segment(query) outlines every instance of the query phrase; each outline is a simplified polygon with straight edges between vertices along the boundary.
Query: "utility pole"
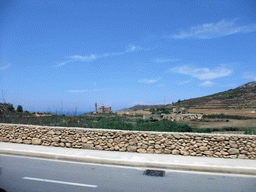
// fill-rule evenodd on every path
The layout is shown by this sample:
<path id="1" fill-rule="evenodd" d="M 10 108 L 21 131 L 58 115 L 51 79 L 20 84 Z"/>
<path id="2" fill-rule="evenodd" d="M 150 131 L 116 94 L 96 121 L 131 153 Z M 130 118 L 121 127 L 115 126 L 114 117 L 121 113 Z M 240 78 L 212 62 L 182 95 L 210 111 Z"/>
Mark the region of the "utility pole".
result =
<path id="1" fill-rule="evenodd" d="M 164 106 L 165 104 L 165 95 L 164 97 Z"/>

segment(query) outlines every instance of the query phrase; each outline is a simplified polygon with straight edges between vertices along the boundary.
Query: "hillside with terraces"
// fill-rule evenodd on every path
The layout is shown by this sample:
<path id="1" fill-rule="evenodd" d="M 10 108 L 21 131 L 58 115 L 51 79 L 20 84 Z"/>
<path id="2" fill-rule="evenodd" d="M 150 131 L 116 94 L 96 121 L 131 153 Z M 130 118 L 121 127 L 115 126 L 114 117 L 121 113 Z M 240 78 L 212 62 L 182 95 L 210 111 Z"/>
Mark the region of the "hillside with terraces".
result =
<path id="1" fill-rule="evenodd" d="M 240 86 L 234 89 L 230 89 L 230 90 L 203 97 L 186 100 L 178 102 L 173 104 L 175 106 L 181 106 L 186 107 L 189 113 L 195 113 L 212 114 L 223 113 L 227 115 L 235 115 L 251 117 L 256 118 L 256 112 L 255 114 L 256 106 L 256 81 L 255 81 Z M 173 107 L 170 104 L 169 107 Z"/>

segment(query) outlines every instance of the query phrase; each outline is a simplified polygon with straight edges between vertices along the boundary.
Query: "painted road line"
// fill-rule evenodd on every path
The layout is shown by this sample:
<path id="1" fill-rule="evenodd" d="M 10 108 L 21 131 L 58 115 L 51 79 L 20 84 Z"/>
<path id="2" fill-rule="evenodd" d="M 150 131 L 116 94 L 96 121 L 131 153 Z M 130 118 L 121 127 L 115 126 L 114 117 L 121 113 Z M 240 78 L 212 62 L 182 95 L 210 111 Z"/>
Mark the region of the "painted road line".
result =
<path id="1" fill-rule="evenodd" d="M 87 187 L 91 187 L 96 188 L 97 186 L 98 185 L 94 185 L 79 183 L 67 182 L 63 181 L 51 180 L 38 178 L 28 177 L 23 177 L 23 179 L 28 180 L 38 181 L 45 182 L 53 183 L 62 184 L 71 185 L 78 186 Z"/>

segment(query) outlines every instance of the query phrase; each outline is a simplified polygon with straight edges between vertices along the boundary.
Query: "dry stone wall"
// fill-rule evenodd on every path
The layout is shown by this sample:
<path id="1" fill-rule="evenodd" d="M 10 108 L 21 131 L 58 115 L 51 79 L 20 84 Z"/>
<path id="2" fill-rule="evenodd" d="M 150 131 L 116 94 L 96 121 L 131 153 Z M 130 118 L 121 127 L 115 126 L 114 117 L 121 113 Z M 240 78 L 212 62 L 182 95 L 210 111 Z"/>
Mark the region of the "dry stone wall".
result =
<path id="1" fill-rule="evenodd" d="M 122 131 L 101 129 L 50 127 L 42 126 L 26 125 L 4 124 L 0 124 L 0 142 L 8 142 L 24 144 L 29 144 L 46 146 L 61 147 L 87 149 L 112 151 L 145 153 L 166 154 L 190 156 L 202 156 L 222 158 L 256 159 L 256 136 L 238 135 L 199 134 L 200 133 L 172 133 L 129 131 Z"/>

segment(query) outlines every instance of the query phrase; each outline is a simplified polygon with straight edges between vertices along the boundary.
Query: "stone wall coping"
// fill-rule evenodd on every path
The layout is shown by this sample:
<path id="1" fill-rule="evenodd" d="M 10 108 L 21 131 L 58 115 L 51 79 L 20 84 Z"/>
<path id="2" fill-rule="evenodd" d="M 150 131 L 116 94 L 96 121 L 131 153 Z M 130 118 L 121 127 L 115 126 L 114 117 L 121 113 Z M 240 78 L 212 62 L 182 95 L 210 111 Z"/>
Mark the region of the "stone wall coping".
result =
<path id="1" fill-rule="evenodd" d="M 89 128 L 73 127 L 64 127 L 46 126 L 36 125 L 18 124 L 0 123 L 0 128 L 3 124 L 3 126 L 21 126 L 31 128 L 56 129 L 66 129 L 75 130 L 94 131 L 99 131 L 108 132 L 108 131 L 112 132 L 131 133 L 138 133 L 143 134 L 147 133 L 152 134 L 159 134 L 164 135 L 162 134 L 177 135 L 189 135 L 215 137 L 213 136 L 226 137 L 232 137 L 237 136 L 235 137 L 252 138 L 256 138 L 256 135 L 252 135 L 234 134 L 225 134 L 207 133 L 200 133 L 182 132 L 162 132 L 144 131 L 136 131 L 122 130 L 104 129 Z"/>

